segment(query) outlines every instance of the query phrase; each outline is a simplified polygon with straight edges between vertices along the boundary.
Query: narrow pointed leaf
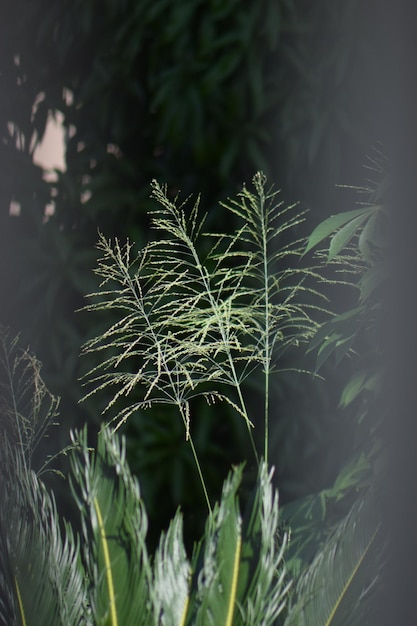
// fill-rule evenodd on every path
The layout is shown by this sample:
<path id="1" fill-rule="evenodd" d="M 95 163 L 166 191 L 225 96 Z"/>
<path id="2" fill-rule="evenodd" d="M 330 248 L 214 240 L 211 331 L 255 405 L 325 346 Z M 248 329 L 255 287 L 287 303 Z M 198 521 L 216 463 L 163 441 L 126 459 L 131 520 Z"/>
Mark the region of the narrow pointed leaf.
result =
<path id="1" fill-rule="evenodd" d="M 358 229 L 368 216 L 368 213 L 363 213 L 363 214 L 350 221 L 346 224 L 332 237 L 329 249 L 328 256 L 328 261 L 331 261 L 350 241 L 356 233 Z"/>
<path id="2" fill-rule="evenodd" d="M 230 626 L 236 606 L 236 570 L 239 560 L 241 536 L 241 518 L 238 510 L 236 492 L 241 479 L 242 471 L 241 466 L 225 481 L 221 501 L 217 505 L 208 519 L 203 543 L 200 548 L 202 552 L 201 570 L 194 572 L 194 582 L 197 588 L 192 598 L 193 605 L 190 609 L 186 624 L 196 623 L 202 626 L 214 625 Z"/>
<path id="3" fill-rule="evenodd" d="M 170 524 L 167 533 L 162 535 L 155 556 L 153 569 L 154 573 L 152 588 L 152 597 L 156 622 L 162 626 L 169 626 L 173 623 L 177 626 L 184 626 L 189 604 L 189 586 L 190 566 L 188 562 L 183 540 L 183 527 L 181 513 L 177 514 Z"/>
<path id="4" fill-rule="evenodd" d="M 34 453 L 39 442 L 55 417 L 58 402 L 47 390 L 40 376 L 40 363 L 26 350 L 21 350 L 17 338 L 12 339 L 4 329 L 0 329 L 0 543 L 0 623 L 12 626 L 35 626 L 40 623 L 49 626 L 90 624 L 84 575 L 79 560 L 79 547 L 71 529 L 59 519 L 53 497 L 46 488 L 39 475 L 33 470 Z M 36 459 L 38 467 L 43 465 L 42 459 Z"/>
<path id="5" fill-rule="evenodd" d="M 344 212 L 331 216 L 318 225 L 311 234 L 308 239 L 306 247 L 302 255 L 304 255 L 334 232 L 336 229 L 340 228 L 357 217 L 362 216 L 364 217 L 368 214 L 369 208 L 362 208 L 356 210 Z"/>

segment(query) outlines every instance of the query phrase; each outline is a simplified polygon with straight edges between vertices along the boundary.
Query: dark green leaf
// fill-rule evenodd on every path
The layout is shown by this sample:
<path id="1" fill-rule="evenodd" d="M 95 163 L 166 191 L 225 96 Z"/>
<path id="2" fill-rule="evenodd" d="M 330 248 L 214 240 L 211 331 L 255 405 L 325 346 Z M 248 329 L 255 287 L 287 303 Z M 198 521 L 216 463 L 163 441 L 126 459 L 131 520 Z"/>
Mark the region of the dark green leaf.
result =
<path id="1" fill-rule="evenodd" d="M 84 540 L 84 555 L 91 587 L 91 603 L 95 623 L 114 626 L 131 623 L 149 625 L 149 591 L 151 572 L 145 542 L 147 527 L 147 518 L 140 495 L 138 483 L 131 475 L 125 460 L 125 447 L 104 427 L 99 436 L 96 452 L 88 448 L 85 431 L 78 436 L 81 453 L 72 454 L 73 492 L 82 516 Z"/>
<path id="2" fill-rule="evenodd" d="M 362 209 L 345 212 L 334 215 L 328 218 L 318 225 L 308 239 L 307 245 L 303 254 L 305 254 L 325 239 L 338 228 L 339 228 L 356 218 L 362 216 L 366 216 L 368 209 Z"/>
<path id="3" fill-rule="evenodd" d="M 271 484 L 271 474 L 267 472 L 266 464 L 261 464 L 257 484 L 243 524 L 237 506 L 236 491 L 241 479 L 242 468 L 237 468 L 225 483 L 221 501 L 208 520 L 204 540 L 193 556 L 193 575 L 189 608 L 185 624 L 222 624 L 229 626 L 257 626 L 261 623 L 267 626 L 272 626 L 285 605 L 288 589 L 283 562 L 284 551 L 286 547 L 285 536 L 280 543 L 277 536 L 278 524 L 278 501 Z"/>
<path id="4" fill-rule="evenodd" d="M 330 244 L 328 255 L 328 261 L 331 261 L 350 241 L 357 232 L 359 228 L 364 221 L 367 217 L 367 211 L 347 223 L 332 237 Z"/>
<path id="5" fill-rule="evenodd" d="M 343 390 L 339 405 L 345 407 L 349 405 L 361 392 L 364 387 L 365 382 L 367 377 L 367 372 L 363 371 L 354 374 L 354 375 L 346 386 Z"/>
<path id="6" fill-rule="evenodd" d="M 378 538 L 379 522 L 374 508 L 375 502 L 364 501 L 355 505 L 349 514 L 320 550 L 312 563 L 302 575 L 297 584 L 295 601 L 285 622 L 285 626 L 335 626 L 343 622 L 345 610 L 349 611 L 348 599 L 355 589 L 354 597 L 358 599 L 356 609 L 359 609 L 367 593 L 361 591 L 370 587 L 374 581 L 377 571 L 375 567 L 375 553 L 372 549 Z M 355 614 L 350 614 L 349 619 L 353 621 Z"/>

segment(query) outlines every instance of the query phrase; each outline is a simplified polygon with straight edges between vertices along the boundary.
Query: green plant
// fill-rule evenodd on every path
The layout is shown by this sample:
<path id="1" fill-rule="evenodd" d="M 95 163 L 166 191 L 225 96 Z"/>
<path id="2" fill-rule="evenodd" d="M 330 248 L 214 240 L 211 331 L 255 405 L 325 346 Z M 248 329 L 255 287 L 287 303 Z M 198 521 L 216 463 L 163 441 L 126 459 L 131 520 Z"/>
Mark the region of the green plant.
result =
<path id="1" fill-rule="evenodd" d="M 55 415 L 55 400 L 47 393 L 39 376 L 39 365 L 26 351 L 18 353 L 16 341 L 2 335 L 2 401 L 2 424 L 0 485 L 2 500 L 0 517 L 0 624 L 28 626 L 38 624 L 56 625 L 90 624 L 115 626 L 119 624 L 260 624 L 272 624 L 284 608 L 288 590 L 283 560 L 287 538 L 282 534 L 278 543 L 278 500 L 265 464 L 261 465 L 253 500 L 244 517 L 240 513 L 237 496 L 243 468 L 236 468 L 225 482 L 222 497 L 208 517 L 204 538 L 196 547 L 191 561 L 187 558 L 182 535 L 182 517 L 179 511 L 162 537 L 154 558 L 149 555 L 146 545 L 147 519 L 137 480 L 132 476 L 126 463 L 125 442 L 105 428 L 100 432 L 95 450 L 88 445 L 86 430 L 73 436 L 73 443 L 66 451 L 71 463 L 69 482 L 81 517 L 82 539 L 75 537 L 70 525 L 58 516 L 53 496 L 45 486 L 40 473 L 30 467 L 32 444 L 43 434 Z M 41 409 L 46 411 L 41 423 L 37 418 Z"/>
<path id="2" fill-rule="evenodd" d="M 20 430 L 23 415 L 31 436 L 20 440 L 26 444 L 42 433 L 55 414 L 55 401 L 47 393 L 39 376 L 38 363 L 25 352 L 16 352 L 17 344 L 3 335 L 2 343 L 7 360 L 1 360 L 9 385 L 3 385 L 2 425 L 10 427 L 2 432 L 1 480 L 2 506 L 0 513 L 0 623 L 29 626 L 33 624 L 103 624 L 156 624 L 175 625 L 200 624 L 251 625 L 334 624 L 327 617 L 335 614 L 372 544 L 378 529 L 370 512 L 364 503 L 354 509 L 321 549 L 312 564 L 297 582 L 297 599 L 285 617 L 291 585 L 285 570 L 286 536 L 279 528 L 278 497 L 271 483 L 272 472 L 262 462 L 252 497 L 244 515 L 239 510 L 237 495 L 243 468 L 235 468 L 225 482 L 221 499 L 208 516 L 204 537 L 195 547 L 191 560 L 187 557 L 182 538 L 182 516 L 179 511 L 162 537 L 153 558 L 146 548 L 147 518 L 137 480 L 131 474 L 126 462 L 125 441 L 107 427 L 101 431 L 95 449 L 88 445 L 86 430 L 73 436 L 72 445 L 66 451 L 71 463 L 69 482 L 81 518 L 82 538 L 75 537 L 70 525 L 57 514 L 53 496 L 44 485 L 41 475 L 31 470 L 26 447 L 16 446 L 11 434 L 14 428 Z M 19 374 L 24 372 L 26 407 L 40 409 L 39 398 L 43 398 L 45 414 L 41 431 L 35 418 L 32 422 L 30 410 L 24 414 L 13 409 L 17 406 Z M 322 587 L 325 580 L 333 580 L 332 584 Z M 358 602 L 360 589 L 353 598 Z M 22 357 L 26 364 L 21 371 Z"/>
<path id="3" fill-rule="evenodd" d="M 382 353 L 381 317 L 382 295 L 386 278 L 388 250 L 387 231 L 388 215 L 385 196 L 389 179 L 385 169 L 387 163 L 379 151 L 368 162 L 370 177 L 367 185 L 358 190 L 363 198 L 360 208 L 333 215 L 321 223 L 309 237 L 304 254 L 330 240 L 326 248 L 317 254 L 326 260 L 327 267 L 342 273 L 343 279 L 353 295 L 349 306 L 323 323 L 310 344 L 309 350 L 315 352 L 318 370 L 330 361 L 333 368 L 346 361 L 350 364 L 340 396 L 339 411 L 347 416 L 350 423 L 351 443 L 347 451 L 347 458 L 328 487 L 299 499 L 283 507 L 282 514 L 293 531 L 288 563 L 289 570 L 299 575 L 295 596 L 300 595 L 291 612 L 296 623 L 360 623 L 367 609 L 366 602 L 357 615 L 352 609 L 355 605 L 355 593 L 360 596 L 360 586 L 374 590 L 383 584 L 382 566 L 385 556 L 386 538 L 381 536 L 381 520 L 380 501 L 384 477 L 385 451 L 382 443 L 381 428 L 386 418 L 386 407 L 380 406 L 379 399 L 384 372 Z M 320 590 L 321 570 L 334 549 L 341 550 L 348 536 L 352 552 L 336 566 L 331 581 Z M 347 607 L 351 613 L 346 617 Z"/>
<path id="4" fill-rule="evenodd" d="M 96 370 L 93 392 L 117 384 L 116 400 L 140 389 L 141 397 L 116 413 L 116 429 L 135 411 L 159 402 L 173 402 L 178 407 L 188 439 L 190 434 L 189 400 L 200 392 L 210 399 L 223 399 L 232 404 L 249 428 L 253 425 L 246 407 L 243 385 L 246 375 L 260 368 L 264 378 L 264 455 L 268 454 L 268 405 L 270 376 L 288 346 L 316 335 L 310 343 L 311 349 L 319 346 L 318 364 L 329 343 L 340 359 L 340 349 L 349 350 L 348 340 L 335 341 L 328 330 L 350 318 L 350 312 L 335 316 L 319 328 L 306 312 L 321 308 L 310 296 L 318 295 L 310 280 L 318 278 L 317 270 L 296 268 L 291 264 L 339 227 L 331 242 L 330 260 L 340 252 L 367 218 L 371 220 L 360 242 L 360 253 L 371 232 L 372 221 L 367 207 L 331 218 L 313 233 L 304 249 L 300 241 L 275 248 L 277 235 L 299 224 L 300 216 L 273 204 L 274 194 L 264 192 L 264 178 L 259 174 L 254 178 L 255 194 L 246 190 L 224 205 L 244 221 L 234 236 L 213 236 L 215 242 L 207 245 L 198 240 L 203 228 L 198 220 L 198 201 L 187 218 L 183 204 L 178 208 L 155 183 L 153 194 L 160 205 L 153 211 L 153 226 L 163 235 L 132 259 L 130 246 L 112 245 L 102 237 L 99 244 L 104 255 L 98 270 L 103 286 L 90 310 L 113 307 L 123 313 L 112 327 L 87 345 L 87 350 L 104 350 L 107 356 Z M 359 572 L 367 578 L 374 562 L 366 554 L 378 535 L 378 521 L 356 515 L 359 509 L 368 507 L 374 451 L 365 451 L 340 470 L 333 488 L 294 504 L 300 518 L 317 503 L 323 511 L 334 501 L 342 500 L 343 505 L 330 523 L 325 523 L 321 536 L 314 536 L 312 523 L 299 522 L 294 516 L 295 529 L 290 568 L 302 576 L 288 620 L 292 623 L 299 612 L 304 615 L 307 596 L 314 591 L 317 602 L 331 608 L 327 618 L 341 617 L 340 609 Z M 361 276 L 366 265 L 354 250 L 337 258 L 337 267 L 343 271 L 343 282 L 353 286 L 350 275 Z M 318 562 L 328 559 L 326 566 L 340 572 L 339 587 L 318 593 L 314 586 L 323 571 L 312 558 L 318 551 Z M 341 546 L 341 537 L 350 533 L 357 550 L 357 560 L 349 555 L 349 545 Z M 358 487 L 365 503 L 359 506 L 352 494 Z M 351 382 L 342 395 L 342 405 L 347 403 Z M 364 302 L 361 311 L 364 316 L 368 310 L 369 302 Z M 198 466 L 204 490 L 210 506 L 202 472 Z M 299 548 L 303 541 L 307 541 L 308 551 Z M 203 260 L 199 250 L 208 250 Z M 175 385 L 169 376 L 175 371 Z M 198 465 L 197 451 L 192 448 Z M 338 556 L 333 555 L 337 544 Z"/>
<path id="5" fill-rule="evenodd" d="M 42 462 L 35 472 L 35 468 L 40 459 L 39 445 L 57 416 L 57 401 L 46 389 L 40 376 L 40 364 L 28 351 L 20 349 L 17 339 L 11 339 L 2 328 L 0 339 L 0 429 L 0 495 L 2 504 L 0 514 L 0 623 L 23 626 L 32 623 L 55 624 L 79 624 L 84 613 L 86 600 L 83 571 L 78 565 L 78 545 L 71 527 L 63 520 L 65 536 L 61 537 L 60 522 L 54 500 L 41 477 L 46 468 Z"/>
<path id="6" fill-rule="evenodd" d="M 102 280 L 101 288 L 88 310 L 118 310 L 122 315 L 111 327 L 87 343 L 86 352 L 101 351 L 105 356 L 97 367 L 88 374 L 88 380 L 94 384 L 93 393 L 115 384 L 117 389 L 108 409 L 122 396 L 128 396 L 139 388 L 140 396 L 119 411 L 114 419 L 117 428 L 135 412 L 150 408 L 154 403 L 174 404 L 184 424 L 186 438 L 190 443 L 209 508 L 210 503 L 191 433 L 190 401 L 201 395 L 210 403 L 222 400 L 227 402 L 244 418 L 256 459 L 258 455 L 252 436 L 253 423 L 249 415 L 243 389 L 244 380 L 257 368 L 261 368 L 264 380 L 263 435 L 263 457 L 268 464 L 269 388 L 271 374 L 279 368 L 279 359 L 289 348 L 311 337 L 316 327 L 309 315 L 310 304 L 306 300 L 313 290 L 305 281 L 313 272 L 295 265 L 302 252 L 301 242 L 296 239 L 280 245 L 283 232 L 294 230 L 301 220 L 300 213 L 276 201 L 276 192 L 265 192 L 265 179 L 260 173 L 254 177 L 255 194 L 244 188 L 237 198 L 223 205 L 243 222 L 233 235 L 202 235 L 204 220 L 198 217 L 198 200 L 187 217 L 184 205 L 178 207 L 157 183 L 153 183 L 153 196 L 159 204 L 152 212 L 152 226 L 160 235 L 132 258 L 131 245 L 121 246 L 117 240 L 113 245 L 101 236 L 99 245 L 102 255 L 97 271 Z M 210 240 L 207 245 L 200 238 Z M 209 250 L 202 256 L 200 250 Z"/>
<path id="7" fill-rule="evenodd" d="M 385 102 L 386 65 L 378 38 L 378 22 L 371 4 L 348 0 L 340 10 L 329 0 L 307 3 L 303 0 L 261 0 L 243 12 L 238 2 L 203 0 L 189 6 L 164 0 L 107 0 L 99 6 L 93 0 L 63 1 L 59 9 L 48 0 L 27 4 L 26 0 L 15 0 L 14 4 L 2 6 L 0 72 L 2 103 L 0 114 L 0 160 L 2 165 L 0 245 L 0 282 L 10 297 L 1 301 L 1 321 L 19 330 L 43 363 L 47 386 L 61 397 L 64 410 L 72 426 L 97 419 L 94 404 L 78 404 L 80 390 L 76 380 L 81 375 L 80 346 L 88 336 L 88 317 L 73 313 L 90 290 L 97 228 L 107 235 L 142 243 L 147 237 L 148 182 L 153 177 L 187 194 L 201 191 L 216 228 L 229 230 L 216 201 L 236 192 L 258 167 L 285 190 L 286 199 L 302 199 L 318 217 L 327 215 L 333 182 L 350 178 L 363 150 L 388 127 L 375 113 L 374 101 Z M 66 172 L 57 172 L 58 181 L 46 183 L 42 169 L 31 162 L 36 140 L 41 140 L 48 115 L 63 115 L 66 134 Z M 11 199 L 22 207 L 19 218 L 8 214 Z M 45 205 L 55 204 L 55 214 L 45 223 Z"/>
<path id="8" fill-rule="evenodd" d="M 255 193 L 246 190 L 225 205 L 244 222 L 235 235 L 210 235 L 204 261 L 196 246 L 204 224 L 198 220 L 198 202 L 187 217 L 184 206 L 177 207 L 156 183 L 153 192 L 159 203 L 153 214 L 153 225 L 166 236 L 151 243 L 132 260 L 130 247 L 99 240 L 104 255 L 97 270 L 105 281 L 90 309 L 110 308 L 123 315 L 85 349 L 104 351 L 103 365 L 94 371 L 93 392 L 114 384 L 118 387 L 108 411 L 127 394 L 127 405 L 116 408 L 115 427 L 103 426 L 95 447 L 89 446 L 86 430 L 74 434 L 72 445 L 65 450 L 71 464 L 69 483 L 81 520 L 82 542 L 57 514 L 53 497 L 42 481 L 43 463 L 37 472 L 32 466 L 34 446 L 55 416 L 57 406 L 40 379 L 38 362 L 25 352 L 16 354 L 16 341 L 3 340 L 1 424 L 3 428 L 0 485 L 5 504 L 0 513 L 0 561 L 4 566 L 0 581 L 0 618 L 6 624 L 31 624 L 34 619 L 53 624 L 210 624 L 241 625 L 344 624 L 349 600 L 349 624 L 362 617 L 364 602 L 378 577 L 379 565 L 374 557 L 380 536 L 378 513 L 373 511 L 372 488 L 363 488 L 314 545 L 310 538 L 311 557 L 300 551 L 296 525 L 296 554 L 287 552 L 287 536 L 279 525 L 277 495 L 271 484 L 272 474 L 265 460 L 259 460 L 256 484 L 242 516 L 236 495 L 243 476 L 243 466 L 235 467 L 225 482 L 219 503 L 211 506 L 195 446 L 193 451 L 209 509 L 205 533 L 188 559 L 182 535 L 182 516 L 179 511 L 160 540 L 153 558 L 146 545 L 147 517 L 138 482 L 127 467 L 125 440 L 118 441 L 116 430 L 133 412 L 168 402 L 176 406 L 191 447 L 193 443 L 189 404 L 195 395 L 228 402 L 238 413 L 250 434 L 253 422 L 245 400 L 244 381 L 258 369 L 263 373 L 265 400 L 260 424 L 264 426 L 264 455 L 268 454 L 268 401 L 270 377 L 288 348 L 311 337 L 317 326 L 308 313 L 318 308 L 310 298 L 318 294 L 309 281 L 318 277 L 316 270 L 291 267 L 290 261 L 299 260 L 303 249 L 300 240 L 278 246 L 277 235 L 297 226 L 301 216 L 277 204 L 274 192 L 265 193 L 265 179 L 259 174 L 254 177 Z M 358 488 L 358 481 L 349 482 L 357 469 L 355 465 L 339 480 L 347 492 Z M 296 506 L 302 518 L 304 502 Z M 336 502 L 342 488 L 338 486 L 334 496 Z"/>
<path id="9" fill-rule="evenodd" d="M 95 365 L 101 354 L 79 359 L 80 346 L 102 325 L 110 325 L 106 310 L 91 329 L 90 315 L 73 312 L 84 305 L 84 295 L 97 289 L 93 274 L 97 230 L 124 243 L 128 238 L 141 247 L 148 237 L 149 181 L 153 178 L 167 184 L 171 199 L 179 187 L 185 195 L 202 191 L 202 204 L 208 212 L 207 229 L 232 232 L 232 215 L 219 207 L 217 200 L 234 194 L 256 169 L 263 168 L 288 201 L 301 200 L 318 222 L 334 206 L 333 181 L 362 180 L 356 169 L 365 148 L 392 125 L 381 123 L 380 113 L 386 101 L 387 67 L 378 37 L 380 11 L 373 4 L 347 0 L 341 9 L 330 0 L 260 0 L 244 10 L 236 0 L 199 0 L 192 5 L 161 0 L 62 1 L 59 6 L 47 0 L 16 0 L 1 7 L 0 58 L 0 159 L 2 166 L 0 232 L 0 283 L 7 296 L 0 301 L 0 320 L 20 334 L 41 361 L 47 388 L 61 397 L 62 427 L 49 442 L 59 448 L 65 442 L 68 428 L 88 423 L 98 429 L 102 405 L 111 399 L 104 393 L 80 404 L 80 375 Z M 287 373 L 273 379 L 270 402 L 273 410 L 269 454 L 277 465 L 283 502 L 309 490 L 312 484 L 324 484 L 321 459 L 326 448 L 338 462 L 338 450 L 330 443 L 335 391 L 319 394 L 313 381 Z M 153 529 L 165 527 L 179 503 L 204 512 L 205 505 L 198 480 L 187 481 L 193 457 L 175 418 L 175 408 L 164 407 L 155 414 L 134 413 L 125 431 L 131 469 L 139 475 Z M 249 457 L 250 444 L 231 407 L 222 404 L 215 413 L 202 400 L 193 402 L 193 439 L 198 448 L 209 493 L 217 497 L 229 465 Z M 64 117 L 66 172 L 56 172 L 56 182 L 45 182 L 42 168 L 32 164 L 33 150 L 51 114 Z M 261 428 L 252 431 L 259 452 L 263 446 Z M 12 198 L 20 207 L 20 216 L 8 214 Z M 48 215 L 51 201 L 55 206 L 55 215 Z M 163 507 L 157 493 L 164 489 Z M 257 411 L 250 408 L 252 419 L 257 421 Z M 246 380 L 254 388 L 258 380 Z"/>

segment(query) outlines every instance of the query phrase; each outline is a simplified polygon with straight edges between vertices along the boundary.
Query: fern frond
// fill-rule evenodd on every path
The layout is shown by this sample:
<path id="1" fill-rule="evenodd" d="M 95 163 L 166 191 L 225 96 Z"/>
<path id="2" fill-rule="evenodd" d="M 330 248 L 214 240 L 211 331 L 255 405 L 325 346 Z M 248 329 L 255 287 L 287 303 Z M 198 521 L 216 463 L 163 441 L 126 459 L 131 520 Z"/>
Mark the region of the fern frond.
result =
<path id="1" fill-rule="evenodd" d="M 239 510 L 236 493 L 242 476 L 242 467 L 236 468 L 225 482 L 221 500 L 207 521 L 205 535 L 193 556 L 189 606 L 185 624 L 221 624 L 225 626 L 272 626 L 285 607 L 289 591 L 283 560 L 286 547 L 286 536 L 278 537 L 278 501 L 271 484 L 272 473 L 268 472 L 265 463 L 261 463 L 254 496 L 243 519 Z"/>
<path id="2" fill-rule="evenodd" d="M 183 541 L 183 527 L 181 515 L 179 511 L 170 524 L 166 534 L 162 534 L 155 556 L 153 567 L 154 575 L 152 587 L 152 598 L 156 623 L 162 626 L 169 626 L 173 624 L 180 626 L 184 626 L 189 604 L 189 589 L 190 567 L 186 554 Z"/>
<path id="3" fill-rule="evenodd" d="M 46 489 L 39 476 L 31 469 L 35 462 L 34 455 L 37 445 L 56 416 L 58 402 L 47 390 L 40 376 L 40 363 L 26 350 L 20 349 L 18 340 L 2 330 L 0 334 L 0 502 L 0 624 L 34 626 L 38 624 L 89 624 L 88 607 L 83 575 L 79 565 L 79 548 L 70 528 L 65 526 L 64 538 L 61 537 L 60 524 L 53 496 Z M 44 466 L 36 459 L 38 465 Z"/>
<path id="4" fill-rule="evenodd" d="M 349 598 L 355 597 L 357 610 L 361 603 L 358 598 L 362 601 L 380 574 L 380 564 L 375 557 L 376 552 L 373 548 L 377 542 L 380 526 L 376 513 L 368 501 L 361 501 L 356 503 L 346 518 L 340 523 L 335 531 L 320 549 L 313 561 L 302 574 L 297 584 L 294 601 L 284 626 L 334 626 L 349 623 L 354 623 L 355 617 L 349 604 Z"/>
<path id="5" fill-rule="evenodd" d="M 99 435 L 96 452 L 88 448 L 85 430 L 76 437 L 80 451 L 71 455 L 72 476 L 71 480 L 73 493 L 82 517 L 84 551 L 83 555 L 90 586 L 90 601 L 94 623 L 115 626 L 126 624 L 148 625 L 150 613 L 149 591 L 151 572 L 145 541 L 147 529 L 147 519 L 137 482 L 131 475 L 126 463 L 124 439 L 121 443 L 104 428 Z"/>

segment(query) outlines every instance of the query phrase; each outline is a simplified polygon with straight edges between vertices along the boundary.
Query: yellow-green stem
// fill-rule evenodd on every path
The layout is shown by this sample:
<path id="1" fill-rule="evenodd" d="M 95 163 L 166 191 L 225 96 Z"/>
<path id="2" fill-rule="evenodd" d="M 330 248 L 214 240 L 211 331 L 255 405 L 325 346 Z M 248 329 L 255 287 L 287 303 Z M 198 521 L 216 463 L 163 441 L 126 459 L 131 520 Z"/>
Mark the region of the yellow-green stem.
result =
<path id="1" fill-rule="evenodd" d="M 27 626 L 23 604 L 19 586 L 18 583 L 16 575 L 15 577 L 15 584 L 18 602 L 20 614 L 23 626 Z"/>
<path id="2" fill-rule="evenodd" d="M 104 524 L 99 504 L 97 498 L 94 498 L 94 506 L 97 516 L 100 533 L 100 538 L 102 545 L 106 572 L 106 576 L 109 599 L 111 619 L 111 626 L 118 626 L 115 596 L 113 579 L 112 570 L 108 545 Z"/>
<path id="3" fill-rule="evenodd" d="M 264 418 L 264 455 L 265 463 L 268 464 L 269 432 L 269 379 L 270 357 L 270 347 L 269 343 L 270 327 L 270 310 L 269 297 L 268 274 L 269 270 L 268 265 L 267 234 L 267 220 L 263 210 L 262 211 L 262 228 L 263 250 L 263 263 L 264 285 L 265 326 L 265 343 L 264 362 L 265 384 Z M 264 210 L 263 202 L 262 204 L 262 208 Z"/>
<path id="4" fill-rule="evenodd" d="M 184 411 L 183 405 L 180 403 L 178 406 L 181 416 L 183 420 L 192 452 L 198 473 L 205 497 L 209 512 L 211 513 L 212 509 L 207 490 L 201 467 L 198 458 L 197 454 L 189 428 L 188 424 L 187 417 Z"/>
<path id="5" fill-rule="evenodd" d="M 259 458 L 254 439 L 252 433 L 251 428 L 250 421 L 247 415 L 246 407 L 244 399 L 241 390 L 239 382 L 237 380 L 234 368 L 234 363 L 233 365 L 233 372 L 235 379 L 235 383 L 238 395 L 241 408 L 245 416 L 245 420 L 248 430 L 249 437 L 252 447 L 257 464 L 259 467 Z"/>

